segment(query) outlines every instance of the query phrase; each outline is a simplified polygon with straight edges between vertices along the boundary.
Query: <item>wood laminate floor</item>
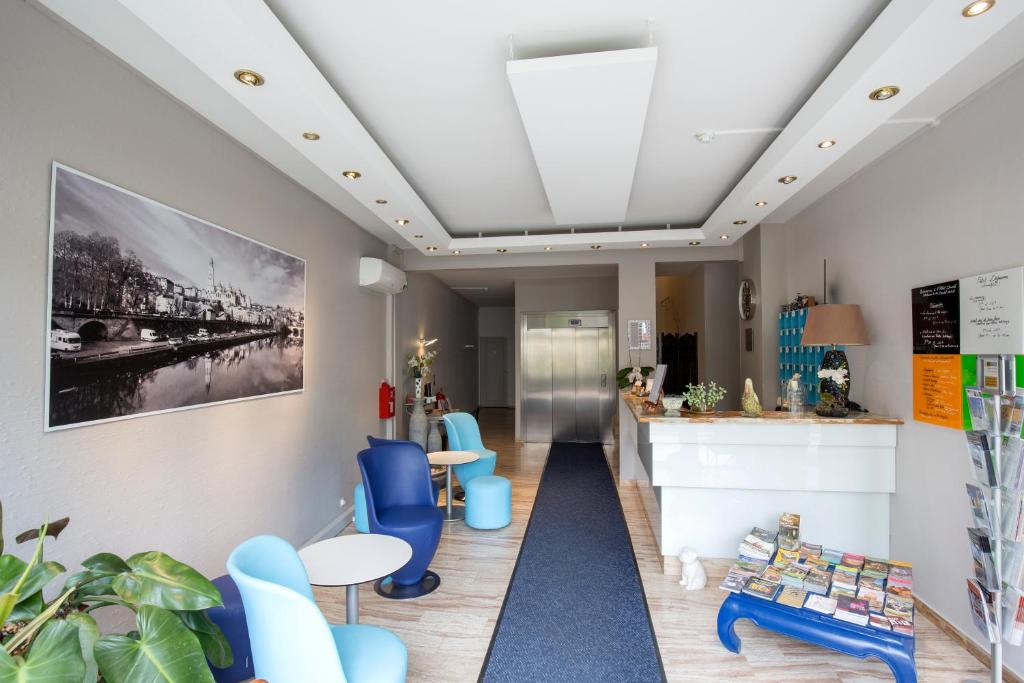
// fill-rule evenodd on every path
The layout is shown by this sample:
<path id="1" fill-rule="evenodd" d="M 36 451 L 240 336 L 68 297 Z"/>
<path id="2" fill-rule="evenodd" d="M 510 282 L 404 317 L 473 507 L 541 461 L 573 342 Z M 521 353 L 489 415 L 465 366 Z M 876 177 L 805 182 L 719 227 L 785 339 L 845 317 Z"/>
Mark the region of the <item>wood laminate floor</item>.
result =
<path id="1" fill-rule="evenodd" d="M 474 531 L 461 522 L 446 524 L 438 551 L 431 568 L 441 576 L 442 584 L 436 592 L 414 600 L 392 601 L 377 596 L 369 583 L 360 587 L 360 622 L 389 628 L 403 640 L 409 651 L 409 680 L 413 682 L 446 682 L 477 681 L 526 527 L 548 450 L 546 445 L 515 444 L 513 410 L 483 409 L 479 418 L 485 443 L 498 452 L 496 473 L 511 480 L 513 491 L 513 523 L 500 531 Z M 716 612 L 726 594 L 717 588 L 723 572 L 720 564 L 710 565 L 708 587 L 701 591 L 685 592 L 674 577 L 662 575 L 659 555 L 634 485 L 619 485 L 619 495 L 628 522 L 668 681 L 844 681 L 893 680 L 888 668 L 878 661 L 856 659 L 761 630 L 744 620 L 736 626 L 744 648 L 739 656 L 726 651 L 716 639 Z M 922 615 L 916 615 L 916 660 L 920 682 L 986 680 L 988 669 Z M 329 621 L 345 623 L 345 589 L 316 589 L 316 597 Z M 613 472 L 617 475 L 616 453 L 607 449 Z M 585 586 L 571 586 L 566 590 L 585 590 Z M 351 526 L 343 533 L 355 533 Z"/>

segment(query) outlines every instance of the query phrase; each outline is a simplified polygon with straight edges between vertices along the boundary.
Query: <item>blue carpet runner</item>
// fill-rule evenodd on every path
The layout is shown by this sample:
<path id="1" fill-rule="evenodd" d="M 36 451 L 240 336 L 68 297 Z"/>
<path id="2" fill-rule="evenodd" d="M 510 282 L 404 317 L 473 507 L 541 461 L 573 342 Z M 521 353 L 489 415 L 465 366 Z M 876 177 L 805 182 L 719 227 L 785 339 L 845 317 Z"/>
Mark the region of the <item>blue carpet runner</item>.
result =
<path id="1" fill-rule="evenodd" d="M 556 443 L 551 446 L 529 523 L 479 680 L 488 683 L 550 681 L 625 681 L 650 682 L 666 680 L 626 522 L 601 445 Z"/>

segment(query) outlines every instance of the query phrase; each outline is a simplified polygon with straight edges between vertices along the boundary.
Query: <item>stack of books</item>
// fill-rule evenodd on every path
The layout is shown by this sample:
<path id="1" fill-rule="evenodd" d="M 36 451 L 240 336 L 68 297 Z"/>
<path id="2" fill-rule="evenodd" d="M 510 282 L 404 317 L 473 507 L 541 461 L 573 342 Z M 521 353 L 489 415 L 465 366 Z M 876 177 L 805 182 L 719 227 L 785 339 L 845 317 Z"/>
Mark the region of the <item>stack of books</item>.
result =
<path id="1" fill-rule="evenodd" d="M 776 548 L 777 533 L 767 531 L 755 526 L 739 546 L 739 556 L 741 560 L 769 562 L 773 558 Z"/>
<path id="2" fill-rule="evenodd" d="M 826 570 L 815 568 L 811 568 L 804 580 L 803 588 L 809 592 L 821 595 L 827 595 L 831 582 L 831 573 Z"/>
<path id="3" fill-rule="evenodd" d="M 806 561 L 810 558 L 820 558 L 822 551 L 822 545 L 812 544 L 806 542 L 802 542 L 800 548 L 800 561 Z"/>
<path id="4" fill-rule="evenodd" d="M 805 579 L 810 570 L 800 564 L 792 563 L 781 571 L 781 583 L 785 586 L 789 586 L 797 588 L 803 588 Z"/>
<path id="5" fill-rule="evenodd" d="M 759 577 L 752 577 L 747 582 L 742 591 L 745 594 L 751 595 L 755 597 L 771 601 L 774 600 L 780 589 L 780 584 L 763 579 Z"/>
<path id="6" fill-rule="evenodd" d="M 803 589 L 792 586 L 784 586 L 776 599 L 778 603 L 787 605 L 792 607 L 799 608 L 803 607 L 807 592 Z"/>
<path id="7" fill-rule="evenodd" d="M 837 619 L 862 626 L 868 625 L 869 619 L 869 614 L 868 605 L 865 601 L 843 595 L 836 597 L 837 604 L 834 616 Z"/>
<path id="8" fill-rule="evenodd" d="M 843 552 L 835 549 L 825 548 L 820 556 L 823 561 L 831 565 L 837 565 L 842 563 Z"/>
<path id="9" fill-rule="evenodd" d="M 850 597 L 855 597 L 858 586 L 858 577 L 859 573 L 856 568 L 840 565 L 835 568 L 832 577 L 832 588 L 830 592 L 830 597 L 836 597 L 839 595 Z"/>
<path id="10" fill-rule="evenodd" d="M 837 599 L 831 598 L 820 595 L 811 594 L 805 601 L 804 608 L 823 614 L 830 616 L 834 615 L 837 605 Z"/>

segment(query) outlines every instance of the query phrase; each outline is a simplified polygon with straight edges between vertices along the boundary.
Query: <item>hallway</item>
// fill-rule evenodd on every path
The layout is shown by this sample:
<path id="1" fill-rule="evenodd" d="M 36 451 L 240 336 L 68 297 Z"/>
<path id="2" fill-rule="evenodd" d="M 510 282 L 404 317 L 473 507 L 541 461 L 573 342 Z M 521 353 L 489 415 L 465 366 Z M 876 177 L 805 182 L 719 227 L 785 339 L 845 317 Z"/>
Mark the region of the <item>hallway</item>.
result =
<path id="1" fill-rule="evenodd" d="M 497 531 L 476 531 L 460 523 L 447 525 L 431 568 L 442 577 L 440 590 L 410 602 L 385 600 L 374 593 L 371 583 L 360 586 L 360 614 L 362 622 L 386 627 L 401 637 L 409 649 L 409 681 L 441 683 L 478 680 L 526 528 L 550 446 L 514 442 L 514 411 L 507 409 L 482 409 L 479 419 L 485 443 L 498 452 L 496 473 L 511 480 L 513 488 L 513 523 Z M 688 594 L 678 584 L 678 578 L 663 575 L 656 545 L 634 485 L 619 485 L 619 495 L 626 517 L 668 681 L 704 681 L 730 679 L 766 681 L 831 681 L 892 680 L 885 664 L 841 655 L 758 629 L 744 620 L 736 629 L 744 645 L 740 656 L 727 652 L 718 641 L 714 625 L 718 607 L 727 594 L 717 587 L 728 565 L 720 562 L 707 562 L 708 587 Z M 918 611 L 915 623 L 919 681 L 960 681 L 986 678 L 986 668 Z M 329 622 L 345 622 L 345 589 L 317 589 L 316 596 Z M 617 452 L 606 446 L 606 453 L 617 478 Z M 355 533 L 350 525 L 344 533 Z"/>

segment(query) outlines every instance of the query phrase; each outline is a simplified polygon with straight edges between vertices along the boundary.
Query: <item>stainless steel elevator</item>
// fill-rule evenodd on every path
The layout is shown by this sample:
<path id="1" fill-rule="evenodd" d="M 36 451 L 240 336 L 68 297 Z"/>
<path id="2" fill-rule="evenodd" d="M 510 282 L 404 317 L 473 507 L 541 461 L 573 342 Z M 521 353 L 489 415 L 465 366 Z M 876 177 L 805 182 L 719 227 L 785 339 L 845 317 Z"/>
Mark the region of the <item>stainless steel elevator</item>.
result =
<path id="1" fill-rule="evenodd" d="M 521 323 L 522 431 L 526 442 L 594 442 L 613 443 L 612 423 L 615 409 L 615 313 L 608 310 L 523 314 Z"/>

